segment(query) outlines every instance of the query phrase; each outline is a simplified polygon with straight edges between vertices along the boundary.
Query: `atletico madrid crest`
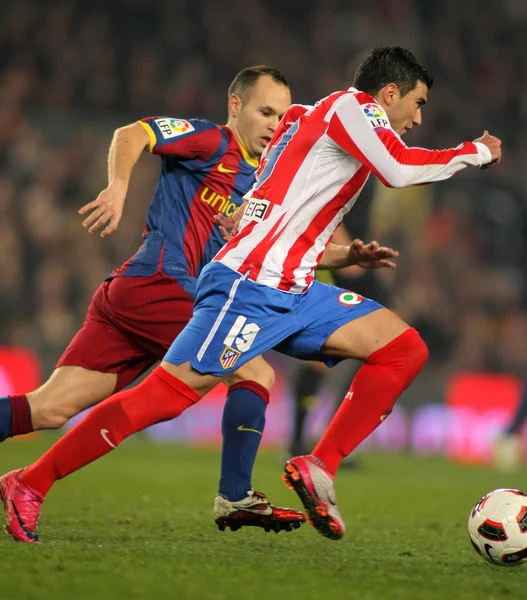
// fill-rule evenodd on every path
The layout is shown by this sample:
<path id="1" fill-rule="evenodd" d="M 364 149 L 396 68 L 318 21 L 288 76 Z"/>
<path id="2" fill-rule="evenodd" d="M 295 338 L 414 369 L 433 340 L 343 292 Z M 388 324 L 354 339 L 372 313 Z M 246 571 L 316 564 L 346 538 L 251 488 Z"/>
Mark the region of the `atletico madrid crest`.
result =
<path id="1" fill-rule="evenodd" d="M 223 369 L 228 369 L 234 366 L 238 359 L 241 354 L 240 352 L 236 350 L 229 346 L 226 346 L 223 351 L 220 357 L 220 362 Z"/>

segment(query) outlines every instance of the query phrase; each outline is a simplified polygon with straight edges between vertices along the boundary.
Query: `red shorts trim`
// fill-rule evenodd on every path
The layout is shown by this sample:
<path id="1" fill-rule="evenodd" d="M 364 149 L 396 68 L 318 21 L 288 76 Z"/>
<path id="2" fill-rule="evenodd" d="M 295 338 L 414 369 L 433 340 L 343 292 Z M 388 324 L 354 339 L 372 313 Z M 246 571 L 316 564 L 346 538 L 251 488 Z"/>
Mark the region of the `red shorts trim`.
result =
<path id="1" fill-rule="evenodd" d="M 149 277 L 116 277 L 103 283 L 94 294 L 84 323 L 59 360 L 57 366 L 80 366 L 90 370 L 113 373 L 119 375 L 115 392 L 125 387 L 163 357 L 173 341 L 191 319 L 194 301 L 175 279 L 159 274 Z"/>

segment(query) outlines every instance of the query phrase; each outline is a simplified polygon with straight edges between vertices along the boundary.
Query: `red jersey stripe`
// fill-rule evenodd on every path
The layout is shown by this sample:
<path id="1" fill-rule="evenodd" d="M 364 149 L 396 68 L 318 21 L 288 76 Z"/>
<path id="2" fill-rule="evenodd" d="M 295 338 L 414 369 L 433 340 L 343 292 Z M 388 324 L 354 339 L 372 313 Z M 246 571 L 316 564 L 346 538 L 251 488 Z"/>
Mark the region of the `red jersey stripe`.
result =
<path id="1" fill-rule="evenodd" d="M 247 257 L 240 267 L 239 272 L 243 274 L 250 270 L 250 279 L 256 279 L 261 271 L 263 259 L 276 240 L 280 233 L 276 233 L 285 216 L 285 212 L 279 218 L 266 236 L 253 250 Z"/>
<path id="2" fill-rule="evenodd" d="M 236 248 L 240 243 L 243 239 L 249 235 L 256 224 L 256 222 L 254 221 L 245 226 L 239 233 L 221 249 L 215 257 L 214 260 L 220 260 L 224 257 L 227 252 Z"/>
<path id="3" fill-rule="evenodd" d="M 399 163 L 403 165 L 414 166 L 421 166 L 430 164 L 439 165 L 443 165 L 448 163 L 457 156 L 472 154 L 477 154 L 477 147 L 471 142 L 465 142 L 459 149 L 435 150 L 431 150 L 415 147 L 409 148 L 396 136 L 392 130 L 384 129 L 377 129 L 376 133 L 393 158 Z"/>
<path id="4" fill-rule="evenodd" d="M 282 278 L 277 288 L 288 292 L 296 283 L 294 275 L 295 270 L 299 267 L 305 254 L 314 246 L 316 240 L 328 226 L 338 213 L 358 192 L 364 184 L 370 172 L 369 168 L 362 166 L 350 181 L 345 185 L 341 189 L 334 198 L 322 208 L 314 218 L 309 227 L 296 241 L 291 248 L 283 267 L 282 274 Z"/>

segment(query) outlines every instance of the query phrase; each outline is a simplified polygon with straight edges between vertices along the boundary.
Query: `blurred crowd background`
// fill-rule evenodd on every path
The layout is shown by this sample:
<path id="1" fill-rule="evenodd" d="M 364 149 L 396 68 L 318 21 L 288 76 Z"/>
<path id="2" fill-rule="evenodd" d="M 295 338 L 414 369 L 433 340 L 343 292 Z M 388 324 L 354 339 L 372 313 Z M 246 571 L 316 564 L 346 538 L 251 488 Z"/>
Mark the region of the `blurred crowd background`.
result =
<path id="1" fill-rule="evenodd" d="M 363 293 L 377 290 L 387 304 L 420 330 L 430 349 L 431 360 L 416 392 L 423 395 L 439 393 L 446 376 L 461 370 L 527 373 L 526 258 L 527 170 L 523 163 L 527 142 L 527 64 L 523 58 L 527 16 L 526 0 L 371 0 L 363 4 L 339 0 L 110 0 L 3 0 L 0 35 L 0 343 L 23 345 L 38 351 L 48 373 L 82 321 L 92 293 L 105 276 L 138 248 L 145 214 L 158 175 L 159 159 L 145 154 L 135 170 L 121 226 L 111 238 L 91 237 L 82 227 L 77 210 L 105 188 L 107 151 L 114 129 L 144 116 L 203 117 L 222 123 L 226 120 L 226 89 L 237 71 L 248 65 L 266 63 L 282 70 L 290 80 L 294 101 L 309 103 L 350 84 L 354 65 L 375 45 L 402 45 L 412 50 L 431 70 L 436 80 L 424 112 L 424 126 L 408 135 L 407 144 L 443 148 L 480 136 L 485 128 L 504 140 L 504 161 L 500 167 L 486 172 L 467 171 L 445 183 L 405 190 L 387 190 L 373 181 L 345 223 L 352 234 L 395 246 L 401 253 L 398 270 L 350 280 L 350 286 Z"/>

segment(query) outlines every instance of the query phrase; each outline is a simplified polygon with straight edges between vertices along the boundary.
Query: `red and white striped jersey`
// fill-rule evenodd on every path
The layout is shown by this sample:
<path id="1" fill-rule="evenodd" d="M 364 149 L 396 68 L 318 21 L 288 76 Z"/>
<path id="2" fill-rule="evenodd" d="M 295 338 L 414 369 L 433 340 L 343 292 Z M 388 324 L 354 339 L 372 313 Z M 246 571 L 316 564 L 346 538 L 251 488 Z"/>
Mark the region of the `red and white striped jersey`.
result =
<path id="1" fill-rule="evenodd" d="M 288 292 L 301 293 L 307 290 L 314 277 L 314 271 L 342 218 L 352 207 L 372 170 L 388 187 L 403 187 L 443 180 L 467 166 L 480 166 L 491 161 L 490 151 L 484 144 L 466 142 L 454 149 L 434 150 L 407 147 L 391 126 L 383 108 L 368 94 L 351 89 L 330 94 L 312 107 L 293 105 L 284 116 L 260 163 L 255 186 L 244 198 L 249 201 L 236 236 L 218 253 L 214 259 L 264 285 Z"/>

